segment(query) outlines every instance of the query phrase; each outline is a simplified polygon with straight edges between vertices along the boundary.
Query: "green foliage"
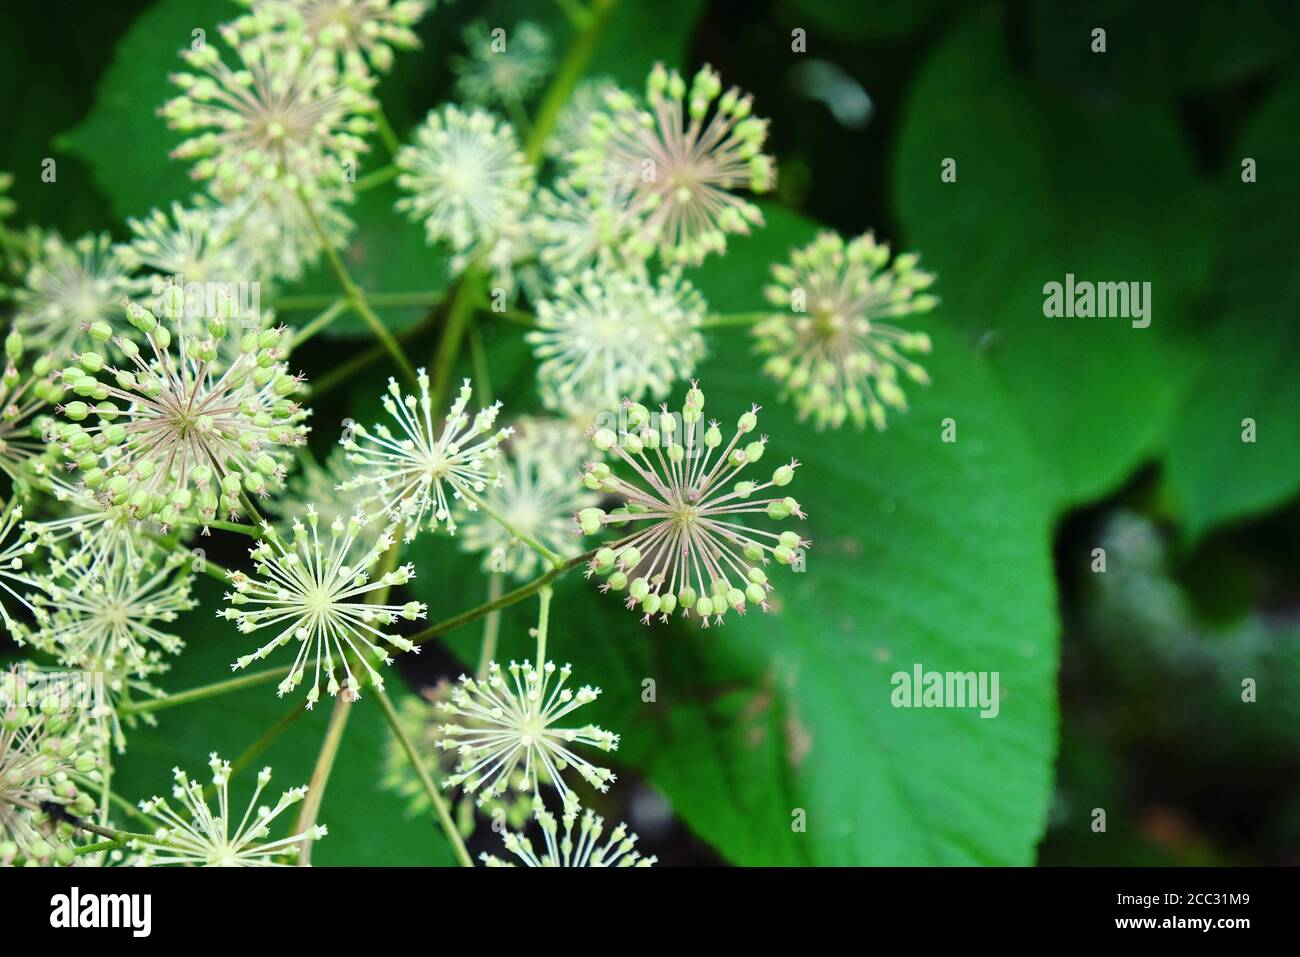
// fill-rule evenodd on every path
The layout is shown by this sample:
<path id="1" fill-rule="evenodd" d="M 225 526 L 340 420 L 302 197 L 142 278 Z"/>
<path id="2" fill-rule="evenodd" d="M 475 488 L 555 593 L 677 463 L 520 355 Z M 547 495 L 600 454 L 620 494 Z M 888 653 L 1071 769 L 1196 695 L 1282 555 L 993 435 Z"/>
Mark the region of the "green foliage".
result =
<path id="1" fill-rule="evenodd" d="M 1286 231 L 1300 216 L 1289 165 L 1299 150 L 1300 85 L 1293 78 L 1252 116 L 1209 183 L 1169 97 L 1277 65 L 1294 46 L 1290 12 L 1268 5 L 1234 22 L 1225 42 L 1201 3 L 1171 36 L 1145 27 L 1149 12 L 1116 4 L 1106 17 L 1110 59 L 1098 60 L 1078 13 L 1051 2 L 1031 4 L 1025 60 L 1015 59 L 1012 25 L 994 8 L 939 22 L 941 4 L 880 4 L 868 12 L 836 0 L 799 0 L 790 7 L 810 28 L 870 43 L 938 36 L 915 77 L 893 140 L 892 235 L 887 214 L 879 237 L 914 252 L 937 277 L 941 306 L 916 326 L 933 336 L 932 387 L 909 385 L 907 414 L 892 415 L 888 432 L 814 432 L 761 374 L 744 327 L 708 331 L 711 357 L 698 372 L 710 414 L 727 424 L 756 401 L 772 458 L 803 463 L 790 490 L 810 514 L 802 532 L 813 541 L 806 572 L 784 570 L 772 615 L 755 610 L 707 632 L 679 620 L 649 627 L 575 571 L 557 584 L 549 653 L 603 692 L 589 718 L 622 736 L 617 793 L 640 776 L 667 798 L 684 824 L 728 861 L 741 865 L 1026 864 L 1034 861 L 1052 797 L 1058 723 L 1058 621 L 1051 545 L 1058 520 L 1071 510 L 1115 493 L 1146 461 L 1163 460 L 1168 491 L 1191 536 L 1275 506 L 1300 490 L 1300 290 Z M 90 114 L 60 142 L 84 161 L 118 217 L 137 216 L 195 191 L 184 166 L 166 157 L 178 139 L 155 113 L 170 92 L 177 51 L 232 11 L 204 0 L 159 0 L 130 27 L 101 81 Z M 378 787 L 388 730 L 371 693 L 354 708 L 320 818 L 331 835 L 313 851 L 316 864 L 446 865 L 454 862 L 436 823 L 404 814 L 403 799 Z M 1175 715 L 1192 734 L 1204 696 L 1234 690 L 1238 670 L 1278 671 L 1276 684 L 1295 684 L 1291 631 L 1253 617 L 1236 629 L 1144 628 L 1130 634 L 1110 620 L 1103 657 L 1117 668 L 1116 684 L 1145 701 L 1155 691 L 1141 664 L 1147 654 L 1172 671 L 1186 665 L 1196 705 Z M 210 749 L 235 759 L 300 700 L 276 700 L 273 684 L 160 712 L 160 726 L 130 732 L 130 750 L 115 768 L 113 788 L 132 801 L 167 790 L 171 767 L 202 773 Z M 399 136 L 451 92 L 445 56 L 457 49 L 463 23 L 480 17 L 508 28 L 521 19 L 539 21 L 554 38 L 558 62 L 574 32 L 560 5 L 504 0 L 443 5 L 421 27 L 427 53 L 402 55 L 379 93 Z M 350 212 L 358 226 L 341 256 L 360 286 L 384 294 L 449 290 L 447 257 L 393 210 L 392 182 L 362 192 Z M 697 0 L 619 3 L 585 73 L 638 87 L 655 61 L 693 66 L 692 34 L 703 7 Z M 771 264 L 810 240 L 820 228 L 810 217 L 764 204 L 766 225 L 688 273 L 715 311 L 728 314 L 760 309 Z M 406 551 L 418 571 L 408 597 L 428 602 L 433 622 L 477 605 L 487 595 L 479 557 L 448 536 L 424 534 Z M 160 683 L 171 692 L 220 681 L 251 640 L 212 620 L 220 586 L 205 578 L 200 607 L 174 625 L 189 645 Z M 1043 315 L 1043 285 L 1072 273 L 1080 280 L 1151 282 L 1153 323 L 1136 330 L 1126 319 L 1049 319 Z M 902 710 L 891 705 L 891 676 L 916 664 L 933 671 L 998 672 L 1000 714 L 983 720 L 975 709 Z M 476 381 L 476 402 L 501 398 L 504 421 L 535 410 L 535 367 L 520 327 L 502 320 L 480 322 L 488 382 Z M 307 783 L 333 702 L 301 718 L 234 780 L 237 800 L 260 766 L 272 765 L 276 788 Z M 324 452 L 339 432 L 337 411 L 368 424 L 383 418 L 378 396 L 390 368 L 370 370 L 316 408 L 316 441 Z M 1090 730 L 1071 729 L 1064 767 L 1071 783 L 1093 774 L 1108 803 L 1122 804 L 1123 768 Z M 503 614 L 499 660 L 532 657 L 536 600 L 509 607 Z M 284 293 L 338 295 L 338 283 L 324 262 Z M 479 656 L 480 624 L 457 631 L 445 641 L 469 671 Z M 394 332 L 421 322 L 429 308 L 378 308 Z M 367 338 L 369 328 L 355 315 L 342 315 L 323 336 Z M 395 699 L 422 661 L 402 661 L 388 682 Z M 1242 720 L 1234 699 L 1220 697 L 1211 709 L 1225 725 Z M 314 342 L 295 358 L 338 358 L 339 343 Z M 454 373 L 477 379 L 485 371 L 463 348 Z M 376 136 L 362 178 L 390 160 Z M 1259 183 L 1243 184 L 1239 155 L 1258 161 Z M 1241 419 L 1254 418 L 1256 444 L 1241 443 Z M 956 182 L 941 180 L 941 161 L 956 159 Z M 1292 712 L 1270 699 L 1267 720 Z M 945 442 L 940 431 L 951 418 L 958 440 Z M 592 796 L 597 811 L 620 795 Z M 1220 659 L 1207 681 L 1199 663 Z"/>
<path id="2" fill-rule="evenodd" d="M 1054 501 L 1060 509 L 1101 496 L 1125 478 L 1138 463 L 1161 448 L 1191 371 L 1185 329 L 1193 321 L 1189 304 L 1204 282 L 1209 254 L 1206 194 L 1168 112 L 1155 108 L 1100 114 L 1053 100 L 1013 74 L 996 14 L 985 11 L 952 31 L 923 68 L 910 103 L 895 161 L 897 200 L 909 247 L 922 252 L 924 266 L 938 273 L 942 316 L 980 344 L 1032 435 L 1052 480 Z M 1149 329 L 1133 329 L 1122 319 L 1048 319 L 1043 314 L 1043 285 L 1063 281 L 1068 272 L 1083 280 L 1150 281 L 1154 316 Z M 940 165 L 946 157 L 956 159 L 957 182 L 941 182 Z"/>
<path id="3" fill-rule="evenodd" d="M 1300 195 L 1289 172 L 1300 147 L 1295 119 L 1300 109 L 1300 80 L 1293 78 L 1264 104 L 1250 122 L 1219 183 L 1224 219 L 1217 259 L 1222 265 L 1222 281 L 1215 296 L 1219 322 L 1209 338 L 1206 363 L 1175 431 L 1168 456 L 1169 479 L 1185 510 L 1189 533 L 1195 537 L 1214 525 L 1264 511 L 1300 491 L 1300 301 L 1300 278 L 1289 233 L 1300 217 Z M 1250 157 L 1256 162 L 1258 182 L 1243 183 L 1240 159 Z M 1255 442 L 1242 441 L 1245 419 L 1255 420 Z"/>
<path id="4" fill-rule="evenodd" d="M 168 78 L 179 66 L 178 52 L 194 43 L 193 31 L 199 28 L 215 35 L 215 25 L 234 8 L 204 0 L 165 0 L 152 6 L 135 21 L 120 42 L 112 63 L 99 83 L 94 107 L 82 123 L 59 138 L 60 145 L 85 161 L 119 219 L 144 215 L 152 207 L 165 208 L 172 200 L 183 200 L 196 190 L 185 165 L 169 159 L 168 154 L 184 137 L 168 128 L 156 112 L 175 91 Z"/>

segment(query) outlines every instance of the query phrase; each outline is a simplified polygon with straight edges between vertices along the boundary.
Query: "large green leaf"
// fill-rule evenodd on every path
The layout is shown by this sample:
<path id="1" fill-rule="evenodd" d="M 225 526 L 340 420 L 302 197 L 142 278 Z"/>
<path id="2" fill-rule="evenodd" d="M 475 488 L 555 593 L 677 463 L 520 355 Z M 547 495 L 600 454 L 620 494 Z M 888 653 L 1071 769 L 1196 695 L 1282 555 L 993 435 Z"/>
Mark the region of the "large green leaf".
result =
<path id="1" fill-rule="evenodd" d="M 1222 202 L 1225 214 L 1220 255 L 1223 273 L 1216 303 L 1222 319 L 1211 339 L 1206 366 L 1182 415 L 1168 454 L 1169 480 L 1184 505 L 1189 532 L 1196 536 L 1211 526 L 1268 508 L 1300 491 L 1300 283 L 1290 231 L 1300 219 L 1300 197 L 1290 172 L 1300 158 L 1300 134 L 1295 126 L 1300 104 L 1300 79 L 1293 78 L 1254 116 L 1237 149 L 1231 151 L 1222 176 Z M 1248 156 L 1257 163 L 1258 182 L 1243 183 L 1240 161 Z M 1255 420 L 1256 442 L 1243 442 L 1243 420 Z"/>
<path id="2" fill-rule="evenodd" d="M 172 160 L 168 154 L 184 137 L 168 129 L 157 111 L 176 90 L 167 77 L 182 66 L 178 53 L 192 44 L 195 29 L 212 33 L 220 20 L 238 10 L 233 5 L 202 0 L 160 0 L 137 19 L 120 42 L 112 63 L 100 81 L 93 109 L 79 125 L 62 136 L 58 143 L 84 160 L 119 218 L 144 215 L 152 206 L 163 208 L 173 200 L 182 200 L 196 189 L 187 164 Z"/>
<path id="3" fill-rule="evenodd" d="M 897 198 L 907 242 L 937 274 L 942 316 L 982 343 L 1050 471 L 1056 505 L 1063 507 L 1103 495 L 1164 442 L 1192 364 L 1187 356 L 1189 307 L 1206 269 L 1209 243 L 1205 196 L 1171 116 L 1155 108 L 1093 114 L 1053 100 L 1016 79 L 1007 59 L 998 15 L 985 11 L 954 30 L 922 70 L 904 120 L 896 162 Z M 1151 325 L 1139 330 L 1124 319 L 1045 318 L 1043 285 L 1066 280 L 1067 272 L 1087 281 L 1151 282 Z M 941 182 L 941 162 L 956 159 L 956 182 Z"/>

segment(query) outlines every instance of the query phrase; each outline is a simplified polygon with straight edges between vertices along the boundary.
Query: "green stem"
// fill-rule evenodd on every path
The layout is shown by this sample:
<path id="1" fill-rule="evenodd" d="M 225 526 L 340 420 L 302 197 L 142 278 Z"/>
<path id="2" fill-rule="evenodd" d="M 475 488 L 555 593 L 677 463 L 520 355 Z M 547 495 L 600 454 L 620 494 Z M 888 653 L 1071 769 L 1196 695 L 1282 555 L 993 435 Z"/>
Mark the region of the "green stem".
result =
<path id="1" fill-rule="evenodd" d="M 374 115 L 377 129 L 381 138 L 390 154 L 396 154 L 400 146 L 400 142 L 392 128 L 382 108 L 376 108 Z"/>
<path id="2" fill-rule="evenodd" d="M 155 835 L 133 832 L 123 831 L 79 819 L 71 822 L 79 829 L 106 839 L 105 846 L 91 845 L 90 848 L 101 850 L 124 847 L 132 841 L 138 840 L 179 850 L 186 850 L 171 842 L 160 838 Z M 79 853 L 89 853 L 91 849 L 87 848 Z"/>
<path id="3" fill-rule="evenodd" d="M 587 12 L 585 25 L 571 43 L 539 107 L 537 117 L 525 144 L 524 154 L 534 165 L 539 161 L 545 141 L 553 129 L 564 106 L 590 60 L 606 28 L 616 0 L 594 0 Z"/>
<path id="4" fill-rule="evenodd" d="M 354 699 L 349 694 L 339 694 L 336 699 L 324 740 L 309 784 L 306 796 L 296 822 L 294 833 L 303 833 L 314 829 L 321 804 L 351 711 Z M 303 839 L 298 860 L 298 866 L 310 866 L 310 854 L 313 840 Z"/>
<path id="5" fill-rule="evenodd" d="M 477 326 L 471 326 L 468 332 L 472 365 L 474 372 L 474 382 L 475 390 L 483 403 L 491 402 L 492 390 L 490 372 L 480 330 Z"/>
<path id="6" fill-rule="evenodd" d="M 250 673 L 234 678 L 143 701 L 124 704 L 121 709 L 122 714 L 140 714 L 153 712 L 170 708 L 241 690 L 284 678 L 291 670 L 287 667 L 279 667 Z"/>
<path id="7" fill-rule="evenodd" d="M 307 713 L 307 709 L 295 703 L 285 715 L 274 725 L 265 732 L 234 761 L 231 766 L 232 774 L 238 772 L 253 761 L 303 715 Z"/>
<path id="8" fill-rule="evenodd" d="M 179 553 L 185 553 L 193 556 L 195 546 L 178 540 L 171 540 L 155 533 L 144 530 L 143 535 L 161 547 Z M 205 554 L 200 560 L 200 567 L 198 571 L 216 579 L 224 584 L 229 582 L 230 572 L 222 566 L 208 559 Z"/>
<path id="9" fill-rule="evenodd" d="M 217 520 L 200 523 L 205 527 L 242 534 L 257 539 L 261 539 L 264 533 L 260 527 L 254 525 Z"/>
<path id="10" fill-rule="evenodd" d="M 434 808 L 440 824 L 460 865 L 464 867 L 474 867 L 473 862 L 450 813 L 447 803 L 432 778 L 425 763 L 401 723 L 398 715 L 386 693 L 377 690 L 376 697 L 392 730 L 416 772 Z"/>
<path id="11" fill-rule="evenodd" d="M 510 533 L 516 539 L 535 551 L 544 559 L 553 566 L 558 565 L 563 561 L 562 557 L 547 547 L 535 538 L 517 528 L 505 517 L 476 494 L 464 487 L 459 489 L 461 495 L 471 502 Z"/>
<path id="12" fill-rule="evenodd" d="M 400 168 L 391 164 L 360 177 L 354 185 L 357 192 L 363 192 L 396 178 L 401 172 Z"/>
<path id="13" fill-rule="evenodd" d="M 440 303 L 445 297 L 445 291 L 419 291 L 415 292 L 367 292 L 367 299 L 374 307 L 432 307 Z M 278 312 L 318 310 L 326 308 L 338 300 L 339 296 L 332 294 L 302 294 L 304 295 L 284 296 L 275 300 L 274 307 Z"/>
<path id="14" fill-rule="evenodd" d="M 565 15 L 574 29 L 580 30 L 585 26 L 589 18 L 587 10 L 574 0 L 556 0 L 557 4 Z"/>
<path id="15" fill-rule="evenodd" d="M 495 657 L 499 633 L 500 619 L 500 609 L 495 609 L 486 614 L 480 654 L 476 675 L 480 681 L 484 680 L 490 663 Z M 503 590 L 503 575 L 497 571 L 490 576 L 488 600 L 489 605 L 501 598 Z"/>
<path id="16" fill-rule="evenodd" d="M 705 318 L 700 324 L 699 328 L 710 328 L 743 325 L 750 325 L 773 316 L 773 312 L 744 312 L 736 313 L 713 314 Z"/>
<path id="17" fill-rule="evenodd" d="M 416 381 L 415 372 L 396 340 L 371 308 L 362 289 L 356 284 L 337 250 L 330 241 L 307 197 L 300 189 L 298 194 L 299 199 L 320 242 L 332 269 L 354 311 L 362 317 L 378 340 L 384 345 L 400 371 L 412 384 Z"/>
<path id="18" fill-rule="evenodd" d="M 348 302 L 344 299 L 336 299 L 310 322 L 292 332 L 290 343 L 295 349 L 310 339 L 318 332 L 325 328 L 348 307 Z"/>
<path id="19" fill-rule="evenodd" d="M 451 297 L 445 326 L 433 359 L 433 368 L 430 391 L 431 401 L 433 409 L 441 409 L 448 393 L 451 378 L 460 346 L 475 310 L 473 300 L 477 295 L 478 284 L 482 277 L 481 271 L 471 264 L 461 276 Z"/>
<path id="20" fill-rule="evenodd" d="M 546 659 L 546 650 L 549 621 L 549 612 L 552 595 L 552 589 L 549 585 L 541 588 L 539 593 L 540 603 L 539 618 L 536 630 L 537 646 L 536 664 L 539 669 L 544 666 Z"/>
<path id="21" fill-rule="evenodd" d="M 482 310 L 482 315 L 506 320 L 518 324 L 530 327 L 537 325 L 534 314 L 526 310 L 508 309 L 499 311 L 495 310 Z"/>
<path id="22" fill-rule="evenodd" d="M 421 645 L 492 613 L 530 597 L 572 569 L 590 560 L 598 550 L 594 549 L 555 566 L 542 575 L 495 599 L 427 627 L 410 638 L 415 645 Z M 137 714 L 161 710 L 209 698 L 282 679 L 291 671 L 285 666 L 265 670 L 149 700 L 122 706 L 122 714 Z"/>
<path id="23" fill-rule="evenodd" d="M 352 707 L 359 695 L 349 679 L 344 689 L 337 697 L 330 721 L 304 803 L 297 820 L 296 833 L 306 833 L 314 828 L 331 772 Z M 394 531 L 394 542 L 384 553 L 376 570 L 376 575 L 381 578 L 395 569 L 401 551 L 402 528 L 400 524 Z M 383 604 L 391 588 L 387 585 L 370 593 L 365 600 L 369 604 Z M 298 866 L 309 866 L 312 841 L 303 839 Z M 382 695 L 382 686 L 376 680 L 375 692 Z"/>
<path id="24" fill-rule="evenodd" d="M 595 549 L 557 565 L 542 575 L 507 593 L 497 600 L 487 602 L 473 609 L 429 626 L 410 638 L 414 644 L 421 645 L 474 621 L 496 610 L 510 606 L 533 595 L 575 567 L 589 561 L 597 553 Z"/>
<path id="25" fill-rule="evenodd" d="M 386 349 L 381 345 L 376 345 L 344 363 L 337 366 L 328 373 L 311 383 L 311 393 L 313 397 L 319 397 L 343 384 L 352 382 L 359 372 L 388 354 Z M 405 330 L 398 334 L 399 341 L 405 342 L 423 333 L 433 320 L 427 320 L 419 325 Z"/>

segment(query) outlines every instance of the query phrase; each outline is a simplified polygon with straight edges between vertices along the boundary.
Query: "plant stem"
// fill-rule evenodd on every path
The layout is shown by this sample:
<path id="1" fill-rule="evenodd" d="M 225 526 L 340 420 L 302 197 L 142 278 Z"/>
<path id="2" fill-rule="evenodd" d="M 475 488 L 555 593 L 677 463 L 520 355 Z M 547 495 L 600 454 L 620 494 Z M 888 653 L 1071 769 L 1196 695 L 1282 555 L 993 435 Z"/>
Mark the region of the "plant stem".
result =
<path id="1" fill-rule="evenodd" d="M 451 296 L 445 326 L 433 359 L 433 371 L 430 390 L 431 401 L 433 409 L 441 409 L 446 398 L 451 377 L 463 337 L 474 313 L 474 300 L 478 294 L 478 284 L 484 276 L 478 267 L 470 265 L 461 276 Z"/>
<path id="2" fill-rule="evenodd" d="M 445 291 L 417 291 L 415 292 L 367 292 L 367 299 L 374 307 L 433 307 L 445 299 Z M 331 294 L 304 294 L 277 298 L 273 306 L 278 312 L 318 310 L 326 308 L 337 300 L 338 296 Z"/>
<path id="3" fill-rule="evenodd" d="M 546 659 L 546 650 L 549 621 L 549 612 L 552 595 L 552 588 L 548 585 L 541 588 L 539 593 L 540 605 L 538 624 L 536 630 L 537 646 L 536 662 L 539 669 L 544 666 Z"/>
<path id="4" fill-rule="evenodd" d="M 318 332 L 326 327 L 347 308 L 348 302 L 344 299 L 336 299 L 311 321 L 300 328 L 293 330 L 290 341 L 295 348 L 306 342 Z"/>
<path id="5" fill-rule="evenodd" d="M 461 836 L 452 819 L 445 799 L 433 780 L 424 761 L 401 723 L 398 715 L 386 693 L 377 690 L 376 696 L 391 728 L 416 772 L 434 808 L 440 824 L 460 865 L 464 867 L 474 867 L 473 862 Z"/>
<path id="6" fill-rule="evenodd" d="M 376 126 L 381 138 L 390 154 L 395 154 L 400 147 L 400 143 L 381 107 L 374 111 Z"/>
<path id="7" fill-rule="evenodd" d="M 421 645 L 478 619 L 495 610 L 507 607 L 531 596 L 573 568 L 590 560 L 597 553 L 595 549 L 557 565 L 539 577 L 507 593 L 497 600 L 488 602 L 468 611 L 429 626 L 410 638 L 414 644 Z"/>
<path id="8" fill-rule="evenodd" d="M 500 609 L 494 609 L 486 615 L 479 659 L 476 675 L 480 681 L 485 678 L 489 664 L 495 657 L 500 625 Z M 501 598 L 503 589 L 503 575 L 496 571 L 490 576 L 489 585 L 488 604 L 495 602 Z"/>
<path id="9" fill-rule="evenodd" d="M 279 737 L 302 716 L 307 713 L 307 709 L 295 703 L 287 713 L 265 732 L 232 763 L 232 774 L 241 770 L 254 760 L 272 743 Z"/>
<path id="10" fill-rule="evenodd" d="M 315 827 L 317 817 L 353 704 L 353 698 L 341 693 L 336 699 L 324 740 L 309 784 L 307 794 L 295 824 L 294 833 L 307 832 Z M 313 841 L 304 838 L 301 847 L 297 866 L 310 866 L 310 851 Z"/>
<path id="11" fill-rule="evenodd" d="M 247 535 L 247 536 L 260 539 L 264 534 L 260 527 L 244 523 L 238 523 L 219 520 L 213 520 L 202 523 L 205 527 Z"/>
<path id="12" fill-rule="evenodd" d="M 234 678 L 143 701 L 124 704 L 121 708 L 122 714 L 140 714 L 153 712 L 199 701 L 263 684 L 285 677 L 291 670 L 287 667 L 278 667 L 250 673 Z"/>
<path id="13" fill-rule="evenodd" d="M 743 325 L 750 325 L 772 316 L 773 312 L 743 312 L 741 313 L 730 313 L 712 314 L 706 317 L 700 324 L 699 328 L 710 328 Z"/>
<path id="14" fill-rule="evenodd" d="M 297 819 L 296 833 L 306 833 L 314 828 L 327 784 L 352 707 L 358 696 L 349 678 L 342 693 L 338 694 L 305 801 Z M 381 558 L 375 573 L 381 578 L 395 568 L 401 551 L 402 527 L 400 523 L 394 531 L 394 541 Z M 367 604 L 382 604 L 387 598 L 391 587 L 385 586 L 369 593 L 366 599 Z M 299 866 L 310 866 L 311 840 L 304 839 L 300 853 Z M 376 680 L 374 691 L 382 695 L 382 685 Z"/>
<path id="15" fill-rule="evenodd" d="M 526 310 L 512 309 L 498 311 L 496 310 L 483 310 L 483 315 L 488 315 L 521 325 L 530 327 L 534 326 L 536 322 L 534 314 Z"/>
<path id="16" fill-rule="evenodd" d="M 147 538 L 163 548 L 180 553 L 186 553 L 193 556 L 195 550 L 194 546 L 178 540 L 173 541 L 160 535 L 144 530 L 143 534 Z M 209 560 L 205 555 L 199 560 L 200 564 L 199 572 L 210 576 L 224 583 L 228 583 L 230 573 L 222 566 Z"/>
<path id="17" fill-rule="evenodd" d="M 388 351 L 401 373 L 413 384 L 416 380 L 415 373 L 397 341 L 370 307 L 362 289 L 356 284 L 337 250 L 324 231 L 308 198 L 300 188 L 298 197 L 320 242 L 332 269 L 353 309 L 367 324 L 376 337 Z"/>
<path id="18" fill-rule="evenodd" d="M 107 839 L 104 845 L 93 845 L 76 853 L 90 853 L 91 849 L 100 850 L 124 847 L 132 841 L 139 840 L 158 845 L 180 850 L 184 850 L 171 842 L 159 838 L 155 835 L 134 832 L 122 831 L 90 822 L 73 818 L 70 822 L 79 829 Z"/>
<path id="19" fill-rule="evenodd" d="M 503 527 L 515 538 L 535 551 L 552 566 L 559 564 L 563 561 L 562 557 L 531 536 L 515 527 L 510 521 L 489 505 L 479 496 L 467 488 L 461 488 L 459 493 Z"/>
<path id="20" fill-rule="evenodd" d="M 396 178 L 401 172 L 397 166 L 390 164 L 361 177 L 354 184 L 356 191 L 363 192 Z"/>
<path id="21" fill-rule="evenodd" d="M 388 354 L 386 349 L 381 345 L 376 345 L 353 358 L 337 366 L 327 374 L 314 381 L 311 385 L 311 392 L 314 398 L 323 395 L 342 384 L 353 381 L 358 372 Z M 429 319 L 416 326 L 402 331 L 398 336 L 399 342 L 405 342 L 423 333 L 433 321 Z"/>
<path id="22" fill-rule="evenodd" d="M 492 391 L 490 372 L 488 366 L 486 353 L 482 340 L 481 332 L 477 326 L 471 326 L 468 332 L 472 365 L 474 372 L 474 385 L 476 393 L 486 402 L 491 401 Z"/>
<path id="23" fill-rule="evenodd" d="M 591 58 L 606 28 L 616 0 L 594 0 L 586 12 L 586 22 L 569 47 L 539 107 L 537 117 L 525 143 L 524 153 L 530 162 L 536 165 L 540 159 L 545 141 L 553 129 L 564 106 Z"/>
<path id="24" fill-rule="evenodd" d="M 533 595 L 572 569 L 590 560 L 598 550 L 594 549 L 552 567 L 542 575 L 497 598 L 472 609 L 426 627 L 411 638 L 414 645 L 421 645 L 496 611 L 508 607 Z M 149 700 L 122 706 L 122 714 L 136 714 L 161 710 L 240 690 L 283 678 L 289 674 L 290 668 L 286 666 L 265 670 Z"/>

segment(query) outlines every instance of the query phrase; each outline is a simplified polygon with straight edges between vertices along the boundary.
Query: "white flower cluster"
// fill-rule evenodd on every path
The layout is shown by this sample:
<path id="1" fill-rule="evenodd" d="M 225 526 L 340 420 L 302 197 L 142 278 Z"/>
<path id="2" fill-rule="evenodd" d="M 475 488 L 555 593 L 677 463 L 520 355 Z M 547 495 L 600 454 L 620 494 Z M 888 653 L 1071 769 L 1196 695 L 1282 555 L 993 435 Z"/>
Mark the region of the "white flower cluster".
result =
<path id="1" fill-rule="evenodd" d="M 704 395 L 692 378 L 708 356 L 705 334 L 738 318 L 711 314 L 696 268 L 765 221 L 754 199 L 776 187 L 776 167 L 752 99 L 705 66 L 689 78 L 656 64 L 639 94 L 558 67 L 547 34 L 534 23 L 465 26 L 462 54 L 449 59 L 458 101 L 438 104 L 401 140 L 381 110 L 376 90 L 400 51 L 416 51 L 430 0 L 239 0 L 238 15 L 184 51 L 159 116 L 181 139 L 172 156 L 190 167 L 197 195 L 127 219 L 127 241 L 12 227 L 11 178 L 0 174 L 0 296 L 9 311 L 0 397 L 0 623 L 31 659 L 0 675 L 0 863 L 274 866 L 306 861 L 325 831 L 303 786 L 261 805 L 272 772 L 261 770 L 243 814 L 228 804 L 238 767 L 212 753 L 208 786 L 175 768 L 171 792 L 130 807 L 113 788 L 113 763 L 137 727 L 165 707 L 263 683 L 313 709 L 328 694 L 339 722 L 366 689 L 392 717 L 384 667 L 461 623 L 485 618 L 480 666 L 395 719 L 388 778 L 449 817 L 424 758 L 456 799 L 464 832 L 484 813 L 505 815 L 504 856 L 481 855 L 488 866 L 650 866 L 633 833 L 583 806 L 581 790 L 610 791 L 620 736 L 587 721 L 602 692 L 547 654 L 552 581 L 580 565 L 648 624 L 678 614 L 708 627 L 749 609 L 773 610 L 769 565 L 797 565 L 810 541 L 780 524 L 805 513 L 785 492 L 800 462 L 758 467 L 770 440 L 757 432 L 759 406 L 739 409 L 730 435 L 703 417 Z M 907 405 L 898 380 L 929 381 L 910 355 L 930 351 L 927 333 L 891 324 L 933 309 L 932 276 L 867 235 L 848 242 L 827 233 L 774 268 L 768 310 L 750 322 L 764 371 L 818 427 L 875 422 Z M 307 450 L 312 402 L 371 360 L 362 352 L 307 383 L 289 354 L 347 311 L 368 323 L 398 372 L 359 422 L 347 418 L 332 456 Z M 394 211 L 423 226 L 430 266 L 452 282 L 431 294 L 369 289 L 351 271 L 390 252 L 349 243 L 354 195 L 392 181 Z M 169 695 L 155 684 L 197 635 L 198 575 L 226 583 L 220 611 L 238 676 Z M 477 609 L 422 627 L 432 604 L 461 589 L 447 537 L 460 533 L 460 550 L 480 555 L 490 599 Z M 496 660 L 502 608 L 537 594 L 536 654 Z M 376 311 L 409 295 L 436 308 L 397 339 Z M 431 329 L 440 339 L 426 372 L 406 358 Z M 333 272 L 338 296 L 308 286 L 317 263 Z M 149 825 L 145 832 L 118 830 L 112 817 L 123 807 Z M 274 318 L 309 308 L 323 312 L 293 329 Z M 493 385 L 520 417 L 502 427 Z M 359 175 L 378 145 L 392 162 Z M 679 413 L 660 403 L 689 380 Z M 581 535 L 615 533 L 584 554 Z"/>

